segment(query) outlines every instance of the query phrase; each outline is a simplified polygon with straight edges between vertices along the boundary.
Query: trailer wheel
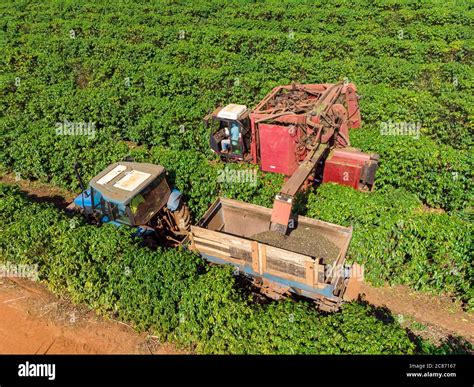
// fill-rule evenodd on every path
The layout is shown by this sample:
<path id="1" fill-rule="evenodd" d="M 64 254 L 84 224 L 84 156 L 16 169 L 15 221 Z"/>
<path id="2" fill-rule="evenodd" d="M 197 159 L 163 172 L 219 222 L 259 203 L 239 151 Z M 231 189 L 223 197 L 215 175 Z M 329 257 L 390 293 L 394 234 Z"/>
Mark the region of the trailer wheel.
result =
<path id="1" fill-rule="evenodd" d="M 326 300 L 319 300 L 315 302 L 318 309 L 324 312 L 330 313 L 337 312 L 340 308 L 340 303 L 332 301 Z"/>

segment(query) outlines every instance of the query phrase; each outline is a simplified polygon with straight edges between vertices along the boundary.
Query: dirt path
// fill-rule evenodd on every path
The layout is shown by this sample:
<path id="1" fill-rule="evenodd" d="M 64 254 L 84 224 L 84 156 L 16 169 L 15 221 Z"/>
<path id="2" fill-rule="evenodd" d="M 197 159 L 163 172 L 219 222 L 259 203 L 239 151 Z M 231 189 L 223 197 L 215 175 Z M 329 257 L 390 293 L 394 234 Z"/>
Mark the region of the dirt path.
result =
<path id="1" fill-rule="evenodd" d="M 474 315 L 464 312 L 461 307 L 446 296 L 436 296 L 414 291 L 403 286 L 375 288 L 363 283 L 362 291 L 365 295 L 365 300 L 374 305 L 388 308 L 395 317 L 400 317 L 404 326 L 409 326 L 414 332 L 437 342 L 450 335 L 459 336 L 474 342 Z M 70 192 L 39 182 L 31 182 L 27 180 L 17 180 L 14 175 L 6 174 L 0 177 L 0 182 L 19 185 L 28 195 L 32 200 L 53 203 L 59 208 L 65 208 L 75 195 Z M 422 324 L 426 327 L 418 330 L 410 322 L 415 321 Z"/>
<path id="2" fill-rule="evenodd" d="M 361 290 L 364 299 L 374 305 L 388 308 L 394 316 L 402 323 L 412 320 L 423 324 L 426 328 L 420 329 L 409 327 L 416 333 L 423 336 L 427 336 L 435 341 L 438 341 L 450 335 L 455 336 L 460 335 L 474 343 L 474 315 L 463 311 L 460 305 L 453 302 L 449 297 L 440 295 L 432 295 L 425 293 L 415 291 L 405 286 L 399 286 L 376 288 L 364 283 Z"/>
<path id="3" fill-rule="evenodd" d="M 61 209 L 65 209 L 68 205 L 75 198 L 75 194 L 66 190 L 36 181 L 32 181 L 16 178 L 16 176 L 12 174 L 6 174 L 2 173 L 0 176 L 0 183 L 15 185 L 19 186 L 27 195 L 30 200 L 36 202 L 43 202 L 50 203 Z"/>
<path id="4" fill-rule="evenodd" d="M 79 307 L 56 297 L 40 284 L 20 279 L 11 279 L 1 278 L 0 283 L 0 354 L 175 354 L 182 353 L 170 344 L 161 344 L 146 334 L 137 334 L 132 328 L 120 323 L 99 318 L 91 311 L 83 307 Z"/>

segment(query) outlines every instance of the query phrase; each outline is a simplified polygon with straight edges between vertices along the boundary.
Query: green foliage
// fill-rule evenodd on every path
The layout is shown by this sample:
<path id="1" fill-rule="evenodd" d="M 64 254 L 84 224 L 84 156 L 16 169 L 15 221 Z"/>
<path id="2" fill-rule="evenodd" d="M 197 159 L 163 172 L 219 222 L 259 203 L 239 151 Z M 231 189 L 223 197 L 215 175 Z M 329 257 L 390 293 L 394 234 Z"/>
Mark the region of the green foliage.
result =
<path id="1" fill-rule="evenodd" d="M 325 315 L 315 313 L 312 306 L 304 302 L 285 301 L 272 303 L 266 306 L 251 305 L 243 302 L 241 297 L 235 289 L 230 271 L 219 268 L 213 268 L 192 287 L 180 306 L 183 319 L 179 332 L 185 331 L 187 340 L 201 343 L 197 348 L 200 352 L 237 353 L 270 354 L 330 354 L 353 353 L 412 353 L 414 349 L 413 345 L 406 337 L 406 333 L 393 324 L 383 324 L 373 316 L 373 309 L 356 304 L 346 305 L 340 313 Z M 193 332 L 193 327 L 202 329 Z M 380 342 L 380 337 L 387 338 Z"/>
<path id="2" fill-rule="evenodd" d="M 468 341 L 460 337 L 453 336 L 449 336 L 447 339 L 443 340 L 440 344 L 436 345 L 428 341 L 420 339 L 419 337 L 415 340 L 417 345 L 417 351 L 422 354 L 443 355 L 464 355 L 468 354 L 471 355 L 474 353 L 474 348 L 472 344 Z"/>
<path id="3" fill-rule="evenodd" d="M 474 269 L 472 265 L 474 232 L 473 224 L 453 215 L 423 210 L 417 197 L 401 189 L 384 192 L 364 193 L 345 187 L 332 184 L 320 186 L 316 193 L 312 193 L 308 200 L 308 215 L 323 220 L 354 227 L 353 237 L 348 254 L 349 258 L 365 265 L 367 279 L 374 284 L 406 284 L 416 289 L 450 293 L 463 300 L 469 309 L 474 308 Z"/>
<path id="4" fill-rule="evenodd" d="M 74 190 L 79 188 L 77 180 L 74 174 L 74 164 L 79 161 L 85 182 L 111 163 L 122 159 L 129 153 L 126 145 L 120 142 L 113 141 L 106 135 L 99 132 L 93 139 L 85 136 L 56 136 L 55 127 L 39 122 L 23 126 L 21 122 L 15 124 L 4 122 L 3 121 L 3 132 L 7 133 L 3 136 L 4 145 L 0 154 L 0 161 L 3 165 L 8 166 L 25 179 L 40 179 L 56 185 Z M 14 130 L 13 125 L 18 125 Z"/>
<path id="5" fill-rule="evenodd" d="M 19 195 L 17 191 L 6 185 L 0 185 L 0 213 L 2 241 L 0 248 L 0 256 L 14 263 L 39 264 L 47 253 L 48 247 L 59 233 L 59 230 L 67 230 L 69 225 L 64 216 L 56 211 L 46 211 L 38 204 L 30 203 L 25 199 Z M 24 221 L 26 219 L 31 219 L 30 223 Z"/>
<path id="6" fill-rule="evenodd" d="M 255 316 L 251 306 L 243 300 L 241 296 L 235 288 L 231 268 L 227 267 L 213 267 L 193 284 L 184 295 L 179 306 L 180 319 L 181 323 L 176 333 L 180 341 L 188 345 L 197 344 L 196 351 L 203 353 L 232 353 L 239 354 L 252 352 L 252 343 L 249 336 L 252 327 L 255 323 Z"/>
<path id="7" fill-rule="evenodd" d="M 376 130 L 359 130 L 352 132 L 351 137 L 353 145 L 365 151 L 378 153 L 381 157 L 380 164 L 376 177 L 376 191 L 386 191 L 392 188 L 402 187 L 418 196 L 425 203 L 432 207 L 443 208 L 447 210 L 454 210 L 473 206 L 474 192 L 474 159 L 470 151 L 457 150 L 445 145 L 437 145 L 432 141 L 423 137 L 417 139 L 404 136 L 383 136 Z"/>

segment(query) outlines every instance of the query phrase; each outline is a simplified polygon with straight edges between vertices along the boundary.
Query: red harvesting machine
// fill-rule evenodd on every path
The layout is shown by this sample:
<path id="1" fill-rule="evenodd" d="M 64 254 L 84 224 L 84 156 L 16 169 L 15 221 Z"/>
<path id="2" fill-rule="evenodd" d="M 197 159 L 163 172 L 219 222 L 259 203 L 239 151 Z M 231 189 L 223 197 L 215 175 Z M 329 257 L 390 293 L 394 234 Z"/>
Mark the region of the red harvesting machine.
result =
<path id="1" fill-rule="evenodd" d="M 303 186 L 323 182 L 333 182 L 365 191 L 372 190 L 379 157 L 377 154 L 366 154 L 357 149 L 350 147 L 349 128 L 360 128 L 361 120 L 355 84 L 349 83 L 325 84 L 290 85 L 275 87 L 252 111 L 243 105 L 232 104 L 218 108 L 204 119 L 206 124 L 211 127 L 210 142 L 211 149 L 225 161 L 242 161 L 258 164 L 262 171 L 280 173 L 286 175 L 287 179 L 282 189 L 275 199 L 272 215 L 271 229 L 286 234 L 291 214 L 291 210 L 294 196 Z"/>

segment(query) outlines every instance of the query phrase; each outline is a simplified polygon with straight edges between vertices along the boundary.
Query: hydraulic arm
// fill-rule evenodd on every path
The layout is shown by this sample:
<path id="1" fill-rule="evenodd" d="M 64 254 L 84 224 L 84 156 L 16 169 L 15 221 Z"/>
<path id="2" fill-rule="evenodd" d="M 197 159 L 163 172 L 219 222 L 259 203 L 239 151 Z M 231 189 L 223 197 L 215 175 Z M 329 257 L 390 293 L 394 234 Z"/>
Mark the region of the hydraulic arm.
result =
<path id="1" fill-rule="evenodd" d="M 328 144 L 323 144 L 319 143 L 315 148 L 310 151 L 305 159 L 293 175 L 286 181 L 279 194 L 277 194 L 274 201 L 271 219 L 271 230 L 276 231 L 282 234 L 286 234 L 288 227 L 291 214 L 294 197 L 299 190 L 308 178 L 321 159 L 324 158 L 329 150 Z"/>

